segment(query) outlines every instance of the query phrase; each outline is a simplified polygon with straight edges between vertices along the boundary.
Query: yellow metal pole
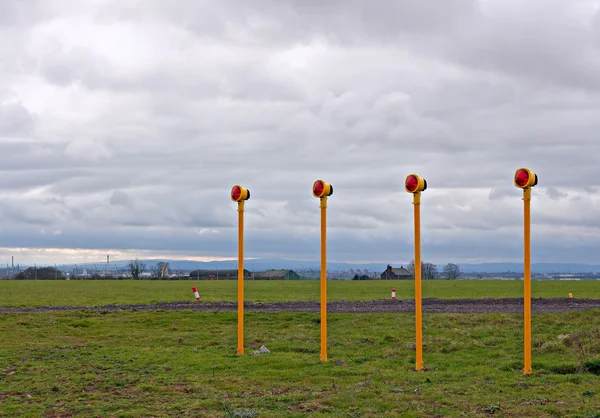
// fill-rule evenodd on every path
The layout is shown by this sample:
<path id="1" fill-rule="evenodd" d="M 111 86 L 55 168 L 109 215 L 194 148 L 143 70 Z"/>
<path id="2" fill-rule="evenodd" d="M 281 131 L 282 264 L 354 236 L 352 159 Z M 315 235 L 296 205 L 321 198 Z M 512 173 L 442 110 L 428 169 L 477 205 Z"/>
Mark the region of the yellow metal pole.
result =
<path id="1" fill-rule="evenodd" d="M 420 238 L 420 192 L 413 193 L 414 217 L 414 241 L 415 255 L 414 259 L 415 287 L 415 304 L 416 326 L 416 370 L 420 372 L 423 368 L 422 347 L 422 303 L 421 280 L 421 261 Z"/>
<path id="2" fill-rule="evenodd" d="M 523 188 L 524 212 L 524 374 L 528 375 L 532 373 L 531 360 L 531 284 L 530 259 L 530 214 L 531 188 Z"/>
<path id="3" fill-rule="evenodd" d="M 245 201 L 243 200 L 238 202 L 238 279 L 238 347 L 237 354 L 240 355 L 244 354 L 244 211 Z"/>
<path id="4" fill-rule="evenodd" d="M 320 282 L 320 296 L 321 332 L 321 341 L 320 360 L 326 362 L 327 360 L 327 282 L 326 259 L 326 219 L 327 197 L 320 197 L 321 221 L 321 259 Z"/>

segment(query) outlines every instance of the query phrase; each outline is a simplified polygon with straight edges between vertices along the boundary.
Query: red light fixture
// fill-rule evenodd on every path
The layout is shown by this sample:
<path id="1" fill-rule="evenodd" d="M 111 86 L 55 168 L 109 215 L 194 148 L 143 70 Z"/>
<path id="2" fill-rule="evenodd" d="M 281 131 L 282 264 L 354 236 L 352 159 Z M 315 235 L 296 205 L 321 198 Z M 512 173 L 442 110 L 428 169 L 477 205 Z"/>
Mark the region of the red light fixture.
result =
<path id="1" fill-rule="evenodd" d="M 314 196 L 318 198 L 326 197 L 332 195 L 333 191 L 333 187 L 329 184 L 322 180 L 318 180 L 314 182 L 312 190 Z"/>
<path id="2" fill-rule="evenodd" d="M 237 201 L 240 199 L 241 195 L 241 189 L 239 186 L 235 186 L 232 188 L 231 195 L 232 200 Z"/>
<path id="3" fill-rule="evenodd" d="M 407 191 L 410 192 L 415 192 L 418 186 L 418 180 L 416 176 L 414 175 L 409 175 L 406 180 L 405 186 Z"/>
<path id="4" fill-rule="evenodd" d="M 515 182 L 518 187 L 525 187 L 527 184 L 529 180 L 529 175 L 528 171 L 524 169 L 521 169 L 516 172 L 515 177 Z"/>
<path id="5" fill-rule="evenodd" d="M 426 180 L 415 174 L 411 174 L 406 177 L 405 184 L 405 190 L 410 193 L 417 193 L 423 191 L 427 189 L 427 184 Z"/>
<path id="6" fill-rule="evenodd" d="M 313 186 L 313 194 L 317 196 L 321 196 L 322 195 L 324 190 L 324 186 L 322 181 L 316 181 Z"/>
<path id="7" fill-rule="evenodd" d="M 537 175 L 530 170 L 526 168 L 520 168 L 516 170 L 514 177 L 514 183 L 516 187 L 524 189 L 529 188 L 534 186 L 538 184 L 538 179 Z"/>
<path id="8" fill-rule="evenodd" d="M 239 201 L 248 200 L 250 197 L 250 191 L 239 185 L 236 185 L 232 187 L 231 192 L 231 199 L 236 202 L 241 202 Z"/>

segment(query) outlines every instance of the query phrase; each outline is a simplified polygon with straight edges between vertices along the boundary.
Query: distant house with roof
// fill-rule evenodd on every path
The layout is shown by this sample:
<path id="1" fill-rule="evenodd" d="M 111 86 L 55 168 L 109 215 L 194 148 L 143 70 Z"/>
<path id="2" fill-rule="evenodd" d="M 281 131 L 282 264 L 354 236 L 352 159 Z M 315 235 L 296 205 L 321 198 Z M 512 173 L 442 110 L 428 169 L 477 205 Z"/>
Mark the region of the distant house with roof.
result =
<path id="1" fill-rule="evenodd" d="M 255 273 L 254 278 L 256 280 L 300 280 L 303 278 L 292 270 L 270 270 L 260 273 Z"/>
<path id="2" fill-rule="evenodd" d="M 412 273 L 402 266 L 399 268 L 394 268 L 388 264 L 386 269 L 380 276 L 381 280 L 409 280 L 413 278 Z"/>
<path id="3" fill-rule="evenodd" d="M 223 270 L 192 270 L 189 275 L 191 279 L 206 280 L 237 280 L 238 273 L 238 269 L 227 269 Z M 244 270 L 244 279 L 252 279 L 252 274 L 248 270 Z"/>

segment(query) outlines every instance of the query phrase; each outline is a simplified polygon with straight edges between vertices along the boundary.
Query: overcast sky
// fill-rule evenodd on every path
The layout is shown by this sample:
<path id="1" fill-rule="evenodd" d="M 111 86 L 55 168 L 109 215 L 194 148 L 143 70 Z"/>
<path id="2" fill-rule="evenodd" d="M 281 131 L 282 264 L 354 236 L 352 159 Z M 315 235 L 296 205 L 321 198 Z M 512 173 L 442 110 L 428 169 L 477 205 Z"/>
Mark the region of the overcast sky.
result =
<path id="1" fill-rule="evenodd" d="M 600 1 L 551 0 L 439 1 L 280 0 L 236 1 L 5 0 L 0 3 L 0 262 L 60 263 L 103 259 L 108 252 L 116 259 L 164 257 L 211 259 L 237 257 L 237 211 L 228 194 L 236 182 L 252 190 L 246 209 L 246 256 L 319 260 L 319 208 L 310 186 L 321 177 L 335 186 L 328 208 L 328 248 L 330 261 L 407 263 L 413 256 L 412 196 L 404 191 L 404 178 L 415 171 L 430 184 L 422 199 L 422 241 L 424 261 L 442 262 L 522 261 L 522 192 L 513 185 L 514 170 L 525 165 L 538 173 L 540 184 L 533 189 L 532 214 L 533 262 L 600 262 Z"/>

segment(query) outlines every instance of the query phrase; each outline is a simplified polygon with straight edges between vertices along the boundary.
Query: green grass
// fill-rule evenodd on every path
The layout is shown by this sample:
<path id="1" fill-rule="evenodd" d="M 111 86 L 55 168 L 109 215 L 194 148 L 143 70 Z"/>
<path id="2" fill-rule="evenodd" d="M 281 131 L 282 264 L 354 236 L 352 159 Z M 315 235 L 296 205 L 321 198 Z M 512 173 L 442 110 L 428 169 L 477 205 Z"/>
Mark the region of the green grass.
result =
<path id="1" fill-rule="evenodd" d="M 237 301 L 237 281 L 198 281 L 194 280 L 174 281 L 138 281 L 128 280 L 92 281 L 2 281 L 0 283 L 0 306 L 35 306 L 58 305 L 93 306 L 112 304 L 128 304 L 195 300 L 190 287 L 197 285 L 202 301 Z M 454 298 L 523 297 L 523 281 L 479 281 L 469 280 L 441 281 L 423 281 L 423 297 Z M 386 299 L 391 297 L 391 289 L 395 286 L 398 299 L 414 299 L 414 285 L 413 281 L 328 281 L 328 300 L 363 300 Z M 319 300 L 319 281 L 255 281 L 247 280 L 245 286 L 245 296 L 247 301 L 259 302 Z M 532 281 L 533 297 L 566 297 L 572 292 L 575 298 L 600 298 L 600 281 Z"/>
<path id="2" fill-rule="evenodd" d="M 0 416 L 91 416 L 114 417 L 171 416 L 251 416 L 266 417 L 311 416 L 372 417 L 384 415 L 418 417 L 457 416 L 564 417 L 600 417 L 600 376 L 579 371 L 582 360 L 570 337 L 562 340 L 558 336 L 593 330 L 600 322 L 600 309 L 570 314 L 535 314 L 533 321 L 533 376 L 522 376 L 522 315 L 505 314 L 424 314 L 424 360 L 427 372 L 414 372 L 414 317 L 410 314 L 329 314 L 329 362 L 319 362 L 319 314 L 246 314 L 246 356 L 236 356 L 236 313 L 194 313 L 190 311 L 149 312 L 95 312 L 25 313 L 0 315 Z M 264 343 L 272 353 L 255 357 L 249 353 Z M 586 359 L 599 355 L 586 353 Z"/>

